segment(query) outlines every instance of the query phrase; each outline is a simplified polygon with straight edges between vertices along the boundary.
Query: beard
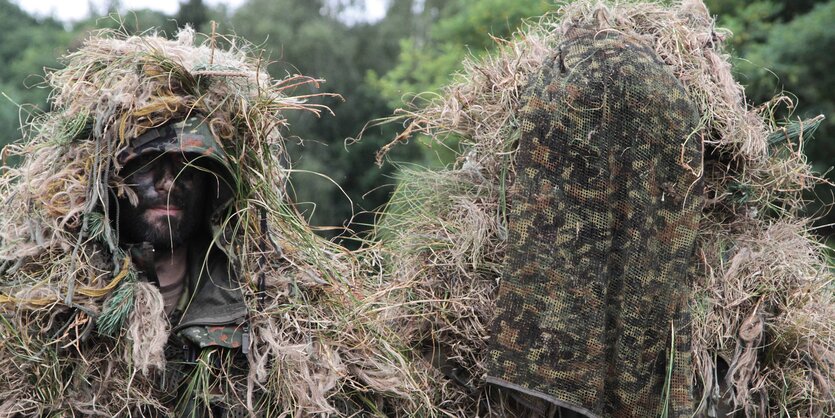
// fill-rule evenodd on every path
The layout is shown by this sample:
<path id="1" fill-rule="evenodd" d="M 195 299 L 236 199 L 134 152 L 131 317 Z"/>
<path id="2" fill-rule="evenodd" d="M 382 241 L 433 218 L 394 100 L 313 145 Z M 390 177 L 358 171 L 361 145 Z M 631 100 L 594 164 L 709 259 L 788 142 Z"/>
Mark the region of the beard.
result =
<path id="1" fill-rule="evenodd" d="M 133 243 L 149 242 L 156 250 L 168 250 L 176 248 L 189 241 L 205 223 L 205 217 L 202 208 L 202 199 L 183 199 L 171 197 L 160 202 L 140 202 L 139 206 L 134 206 L 126 201 L 119 201 L 121 212 L 119 221 L 120 229 L 124 236 L 126 242 Z M 170 208 L 167 212 L 164 208 Z"/>

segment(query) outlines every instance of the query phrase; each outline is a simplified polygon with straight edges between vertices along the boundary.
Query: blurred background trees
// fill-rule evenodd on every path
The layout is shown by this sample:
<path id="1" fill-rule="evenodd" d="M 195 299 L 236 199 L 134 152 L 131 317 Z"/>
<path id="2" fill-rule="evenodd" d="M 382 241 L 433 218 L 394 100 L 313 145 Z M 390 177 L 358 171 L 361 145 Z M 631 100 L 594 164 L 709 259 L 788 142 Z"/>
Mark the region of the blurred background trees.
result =
<path id="1" fill-rule="evenodd" d="M 386 0 L 387 14 L 375 22 L 361 17 L 365 0 L 246 0 L 238 7 L 210 6 L 201 0 L 181 0 L 178 12 L 171 16 L 152 10 L 125 11 L 118 0 L 110 0 L 92 13 L 98 16 L 119 10 L 121 17 L 93 17 L 72 23 L 27 15 L 12 0 L 0 0 L 0 22 L 5 30 L 0 35 L 0 91 L 7 97 L 0 97 L 0 146 L 20 137 L 19 125 L 30 113 L 48 110 L 48 90 L 43 87 L 43 68 L 58 67 L 57 57 L 80 45 L 89 29 L 107 27 L 138 33 L 154 26 L 172 37 L 178 25 L 189 23 L 203 33 L 211 33 L 211 21 L 218 21 L 218 32 L 239 35 L 268 51 L 271 74 L 276 77 L 298 73 L 324 79 L 320 91 L 338 93 L 342 98 L 321 99 L 335 112 L 317 119 L 311 115 L 290 115 L 291 162 L 294 169 L 293 182 L 299 208 L 309 216 L 314 225 L 344 227 L 354 216 L 351 228 L 359 232 L 374 219 L 369 212 L 386 202 L 395 165 L 374 166 L 374 152 L 396 134 L 397 124 L 369 127 L 358 142 L 354 141 L 367 122 L 388 116 L 416 93 L 438 90 L 459 67 L 464 56 L 487 54 L 497 45 L 490 37 L 508 38 L 525 20 L 555 8 L 553 0 Z M 835 159 L 835 0 L 776 0 L 732 1 L 706 0 L 711 11 L 718 16 L 718 24 L 735 32 L 730 44 L 738 77 L 752 103 L 760 103 L 784 91 L 796 98 L 797 108 L 791 113 L 785 108 L 783 117 L 808 117 L 822 113 L 829 117 L 805 148 L 816 169 L 835 181 L 835 175 L 828 171 Z M 450 156 L 417 141 L 394 149 L 391 160 L 437 165 L 450 163 Z M 827 215 L 818 222 L 822 225 L 835 223 L 835 215 Z M 829 203 L 833 199 L 821 188 L 818 197 Z M 833 229 L 822 226 L 821 233 L 829 235 Z M 326 230 L 322 232 L 333 237 L 338 230 Z M 820 203 L 811 209 L 825 213 Z M 329 180 L 312 173 L 323 173 Z"/>

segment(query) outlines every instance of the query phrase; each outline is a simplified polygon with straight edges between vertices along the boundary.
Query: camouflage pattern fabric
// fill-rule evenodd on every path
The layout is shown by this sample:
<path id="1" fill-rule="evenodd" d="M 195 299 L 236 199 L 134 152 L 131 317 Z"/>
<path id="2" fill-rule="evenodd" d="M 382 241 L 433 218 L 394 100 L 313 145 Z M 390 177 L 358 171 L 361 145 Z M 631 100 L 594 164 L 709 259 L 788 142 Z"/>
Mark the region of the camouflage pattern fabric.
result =
<path id="1" fill-rule="evenodd" d="M 689 272 L 703 200 L 700 181 L 701 145 L 693 135 L 699 115 L 683 88 L 650 47 L 623 34 L 573 30 L 528 88 L 520 118 L 522 131 L 516 165 L 517 178 L 511 192 L 508 251 L 498 297 L 490 350 L 487 381 L 592 417 L 688 417 L 692 415 L 689 302 L 691 285 Z"/>
<path id="2" fill-rule="evenodd" d="M 205 119 L 201 116 L 192 116 L 182 120 L 171 123 L 155 128 L 150 129 L 131 141 L 130 145 L 118 155 L 118 161 L 123 166 L 133 159 L 144 154 L 159 153 L 174 153 L 189 154 L 206 157 L 220 164 L 228 170 L 229 164 L 223 149 L 216 141 Z"/>

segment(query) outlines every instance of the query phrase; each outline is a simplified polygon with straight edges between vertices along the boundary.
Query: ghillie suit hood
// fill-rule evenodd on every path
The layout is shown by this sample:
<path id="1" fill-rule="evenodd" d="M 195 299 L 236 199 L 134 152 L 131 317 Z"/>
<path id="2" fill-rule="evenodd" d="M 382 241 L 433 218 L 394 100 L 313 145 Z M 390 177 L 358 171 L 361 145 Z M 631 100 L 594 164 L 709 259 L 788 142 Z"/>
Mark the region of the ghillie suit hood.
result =
<path id="1" fill-rule="evenodd" d="M 443 142 L 450 138 L 460 141 L 462 153 L 453 168 L 437 171 L 411 169 L 401 174 L 398 187 L 377 229 L 390 261 L 390 278 L 403 283 L 402 308 L 401 334 L 426 357 L 425 367 L 438 378 L 432 397 L 453 416 L 527 416 L 531 413 L 485 383 L 489 365 L 488 342 L 501 336 L 491 335 L 490 323 L 496 314 L 496 296 L 513 251 L 525 251 L 507 240 L 515 212 L 518 189 L 520 158 L 538 158 L 535 150 L 517 150 L 530 111 L 522 108 L 537 97 L 537 77 L 547 77 L 546 66 L 565 50 L 558 50 L 578 28 L 588 29 L 603 39 L 612 34 L 639 41 L 661 60 L 695 106 L 697 117 L 690 139 L 705 158 L 688 166 L 705 187 L 691 268 L 689 296 L 692 381 L 683 383 L 692 388 L 692 407 L 697 416 L 721 416 L 717 409 L 726 401 L 749 417 L 791 416 L 818 417 L 835 415 L 835 304 L 832 276 L 820 245 L 810 231 L 810 220 L 801 217 L 802 193 L 817 183 L 802 148 L 822 118 L 779 124 L 773 118 L 777 107 L 791 103 L 782 96 L 755 108 L 746 103 L 742 87 L 734 80 L 722 44 L 728 33 L 716 27 L 702 1 L 689 0 L 665 6 L 645 3 L 613 3 L 581 0 L 565 6 L 529 26 L 485 59 L 465 61 L 465 70 L 440 95 L 402 111 L 408 127 L 392 144 L 419 133 Z M 682 153 L 693 154 L 692 143 L 681 142 Z M 543 99 L 555 115 L 564 111 Z M 553 253 L 541 250 L 531 256 L 551 257 Z M 669 334 L 669 323 L 659 325 L 661 334 Z M 658 398 L 666 402 L 672 394 L 659 391 Z M 543 89 L 542 98 L 561 93 Z M 529 351 L 530 356 L 546 355 L 543 350 Z M 529 386 L 548 382 L 530 381 Z"/>
<path id="2" fill-rule="evenodd" d="M 289 169 L 280 165 L 285 152 L 281 129 L 285 127 L 284 111 L 320 112 L 324 109 L 288 94 L 297 86 L 318 83 L 302 75 L 273 80 L 251 46 L 240 40 L 212 37 L 195 47 L 194 32 L 186 28 L 172 41 L 156 35 L 126 36 L 112 32 L 98 32 L 64 59 L 65 68 L 47 74 L 53 111 L 34 118 L 26 128 L 23 141 L 6 149 L 4 155 L 20 159 L 20 165 L 3 167 L 0 186 L 0 308 L 0 416 L 92 415 L 119 416 L 156 410 L 174 414 L 176 405 L 164 402 L 156 377 L 164 366 L 169 327 L 158 288 L 141 280 L 136 263 L 119 245 L 118 233 L 111 218 L 116 196 L 131 196 L 132 191 L 118 174 L 124 162 L 117 157 L 137 146 L 136 139 L 171 122 L 198 117 L 226 158 L 232 196 L 213 233 L 212 244 L 222 248 L 235 267 L 249 314 L 250 343 L 244 342 L 249 372 L 227 386 L 243 389 L 233 401 L 237 406 L 272 416 L 351 413 L 356 410 L 387 409 L 415 413 L 427 406 L 419 389 L 424 386 L 404 362 L 396 337 L 377 318 L 380 294 L 373 256 L 368 263 L 313 234 L 286 196 Z M 232 374 L 197 366 L 186 383 L 194 397 L 209 396 L 209 373 L 220 373 L 214 379 L 233 379 Z M 202 357 L 200 365 L 216 361 Z"/>

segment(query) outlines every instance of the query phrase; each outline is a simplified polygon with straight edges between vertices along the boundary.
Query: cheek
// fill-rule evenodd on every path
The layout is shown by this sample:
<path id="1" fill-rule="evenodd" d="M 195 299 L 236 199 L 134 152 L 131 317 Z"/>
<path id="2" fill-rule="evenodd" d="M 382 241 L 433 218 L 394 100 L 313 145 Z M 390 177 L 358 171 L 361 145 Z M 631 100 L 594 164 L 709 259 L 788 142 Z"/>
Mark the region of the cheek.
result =
<path id="1" fill-rule="evenodd" d="M 126 182 L 136 193 L 140 199 L 153 193 L 154 188 L 153 173 L 143 173 L 141 174 L 132 175 L 126 178 Z"/>
<path id="2" fill-rule="evenodd" d="M 172 193 L 182 196 L 188 196 L 190 200 L 193 196 L 194 188 L 193 186 L 194 182 L 189 179 L 182 178 L 178 178 L 174 183 L 172 187 Z"/>
<path id="3" fill-rule="evenodd" d="M 154 172 L 147 172 L 133 175 L 128 177 L 128 182 L 133 184 L 137 187 L 147 187 L 153 184 Z"/>
<path id="4" fill-rule="evenodd" d="M 189 170 L 180 175 L 175 182 L 175 186 L 180 190 L 187 190 L 194 198 L 196 193 L 202 195 L 205 187 L 205 174 L 200 172 Z"/>

